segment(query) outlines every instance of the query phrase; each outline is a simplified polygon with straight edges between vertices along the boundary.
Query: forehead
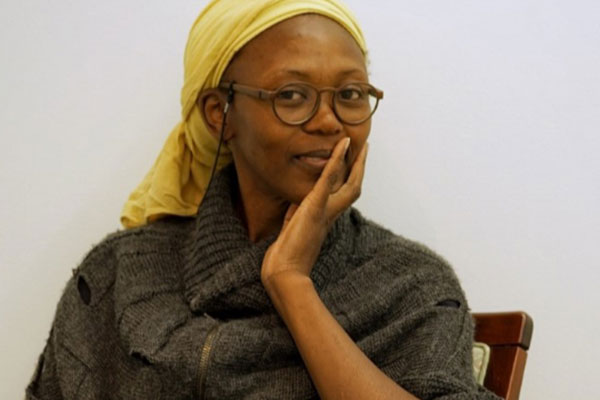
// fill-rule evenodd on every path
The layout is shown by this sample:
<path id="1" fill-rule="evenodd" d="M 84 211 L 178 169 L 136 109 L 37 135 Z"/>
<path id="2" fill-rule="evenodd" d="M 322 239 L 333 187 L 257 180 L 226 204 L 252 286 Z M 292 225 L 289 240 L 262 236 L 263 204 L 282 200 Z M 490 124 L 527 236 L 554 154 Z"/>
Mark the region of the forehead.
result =
<path id="1" fill-rule="evenodd" d="M 225 76 L 229 79 L 233 79 L 247 83 L 261 81 L 276 81 L 279 77 L 291 74 L 303 78 L 319 80 L 345 73 L 347 75 L 354 71 L 355 79 L 366 79 L 367 75 L 364 55 L 359 46 L 349 32 L 336 22 L 324 16 L 313 14 L 307 14 L 294 17 L 275 25 L 262 33 L 248 43 L 236 56 L 226 71 Z"/>

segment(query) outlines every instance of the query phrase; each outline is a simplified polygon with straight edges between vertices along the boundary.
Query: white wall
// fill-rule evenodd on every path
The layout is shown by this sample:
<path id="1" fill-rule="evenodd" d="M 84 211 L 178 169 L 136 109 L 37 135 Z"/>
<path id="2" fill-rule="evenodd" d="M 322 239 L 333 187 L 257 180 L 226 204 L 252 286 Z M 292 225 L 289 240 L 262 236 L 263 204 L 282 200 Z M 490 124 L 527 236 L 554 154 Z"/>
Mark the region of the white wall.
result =
<path id="1" fill-rule="evenodd" d="M 424 0 L 348 1 L 362 21 L 371 49 L 373 82 L 386 90 L 386 98 L 376 117 L 364 194 L 358 205 L 365 213 L 403 235 L 425 242 L 452 262 L 476 311 L 525 309 L 534 317 L 535 331 L 522 394 L 524 399 L 594 399 L 600 391 L 597 369 L 599 353 L 594 333 L 600 329 L 599 313 L 600 165 L 600 77 L 600 3 L 592 0 L 506 0 L 501 2 Z M 183 51 L 189 28 L 205 1 L 24 1 L 0 2 L 0 193 L 0 398 L 20 398 L 46 339 L 57 300 L 70 273 L 93 244 L 118 226 L 118 216 L 124 199 L 146 171 L 178 117 Z"/>

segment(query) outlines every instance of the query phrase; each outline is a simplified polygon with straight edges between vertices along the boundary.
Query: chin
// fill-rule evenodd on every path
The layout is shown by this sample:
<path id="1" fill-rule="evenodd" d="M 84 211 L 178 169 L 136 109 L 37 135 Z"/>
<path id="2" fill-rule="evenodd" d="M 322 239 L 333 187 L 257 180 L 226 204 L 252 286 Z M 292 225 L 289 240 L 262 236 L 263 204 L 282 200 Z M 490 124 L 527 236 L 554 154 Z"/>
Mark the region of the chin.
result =
<path id="1" fill-rule="evenodd" d="M 304 199 L 313 189 L 319 177 L 317 176 L 313 178 L 307 178 L 306 176 L 302 176 L 303 179 L 291 179 L 287 182 L 297 182 L 291 189 L 286 191 L 288 194 L 286 197 L 289 202 L 296 204 L 300 204 Z"/>

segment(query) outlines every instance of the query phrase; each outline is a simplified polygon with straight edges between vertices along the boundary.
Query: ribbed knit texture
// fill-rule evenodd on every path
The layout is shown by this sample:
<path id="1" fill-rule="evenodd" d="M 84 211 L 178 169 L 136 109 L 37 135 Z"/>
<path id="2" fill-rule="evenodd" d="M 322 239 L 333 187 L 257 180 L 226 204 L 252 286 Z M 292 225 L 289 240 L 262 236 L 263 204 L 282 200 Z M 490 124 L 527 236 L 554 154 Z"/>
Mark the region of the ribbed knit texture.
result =
<path id="1" fill-rule="evenodd" d="M 195 218 L 167 218 L 141 228 L 113 234 L 92 250 L 68 283 L 58 307 L 51 334 L 27 394 L 29 399 L 198 399 L 200 357 L 208 332 L 218 326 L 205 378 L 205 399 L 312 399 L 318 396 L 289 333 L 274 309 L 260 281 L 260 269 L 263 255 L 275 236 L 257 244 L 249 242 L 244 225 L 236 215 L 233 199 L 238 188 L 234 169 L 229 167 L 219 173 Z M 472 323 L 465 298 L 453 271 L 441 258 L 423 246 L 397 236 L 362 217 L 356 210 L 350 209 L 337 220 L 327 238 L 311 274 L 317 290 L 328 309 L 370 359 L 395 381 L 421 399 L 494 399 L 498 398 L 474 384 L 471 365 Z M 458 301 L 460 307 L 448 307 L 446 300 Z M 85 297 L 87 287 L 91 296 Z"/>

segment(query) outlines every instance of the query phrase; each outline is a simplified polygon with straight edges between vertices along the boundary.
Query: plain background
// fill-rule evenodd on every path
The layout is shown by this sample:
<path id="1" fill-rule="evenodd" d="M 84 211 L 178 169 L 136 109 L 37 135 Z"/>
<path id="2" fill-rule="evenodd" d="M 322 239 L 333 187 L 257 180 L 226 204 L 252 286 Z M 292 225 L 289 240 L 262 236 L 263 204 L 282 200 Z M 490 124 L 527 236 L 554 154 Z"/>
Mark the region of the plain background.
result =
<path id="1" fill-rule="evenodd" d="M 357 205 L 364 213 L 402 235 L 426 243 L 453 263 L 475 311 L 527 310 L 536 323 L 522 394 L 523 399 L 595 399 L 599 394 L 597 333 L 599 329 L 600 149 L 600 1 L 521 0 L 487 1 L 404 0 L 348 1 L 362 22 L 370 47 L 372 82 L 385 90 L 385 99 L 375 117 L 364 194 Z M 179 93 L 182 82 L 182 57 L 188 30 L 206 1 L 79 1 L 3 0 L 0 4 L 0 192 L 0 398 L 20 399 L 49 331 L 55 307 L 67 279 L 91 246 L 116 229 L 123 202 L 149 168 L 179 115 Z"/>

